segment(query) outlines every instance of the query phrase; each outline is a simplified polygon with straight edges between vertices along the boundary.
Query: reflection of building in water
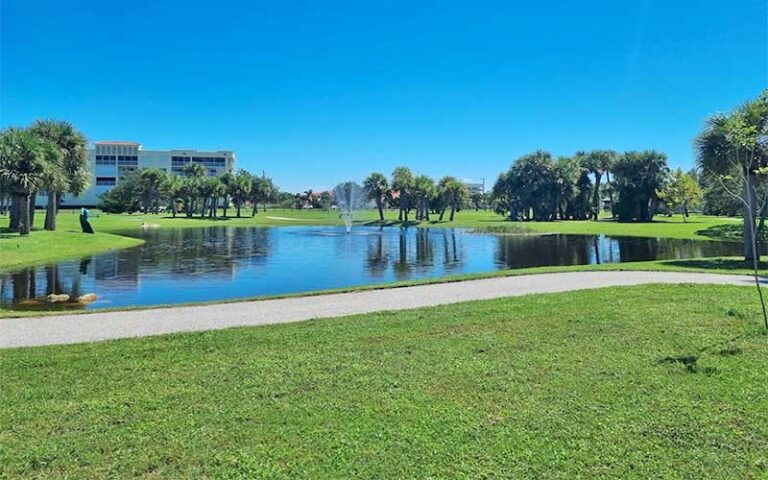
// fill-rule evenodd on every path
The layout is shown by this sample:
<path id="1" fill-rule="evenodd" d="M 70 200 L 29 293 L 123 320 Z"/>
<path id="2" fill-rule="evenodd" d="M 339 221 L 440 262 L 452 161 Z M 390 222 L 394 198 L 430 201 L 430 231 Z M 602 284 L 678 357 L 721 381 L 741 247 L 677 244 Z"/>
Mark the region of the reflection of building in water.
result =
<path id="1" fill-rule="evenodd" d="M 118 286 L 122 289 L 129 288 L 135 290 L 139 283 L 139 262 L 137 256 L 129 250 L 119 250 L 93 257 L 93 262 L 87 267 L 93 270 L 93 277 L 98 281 L 103 282 L 107 282 L 112 286 Z"/>

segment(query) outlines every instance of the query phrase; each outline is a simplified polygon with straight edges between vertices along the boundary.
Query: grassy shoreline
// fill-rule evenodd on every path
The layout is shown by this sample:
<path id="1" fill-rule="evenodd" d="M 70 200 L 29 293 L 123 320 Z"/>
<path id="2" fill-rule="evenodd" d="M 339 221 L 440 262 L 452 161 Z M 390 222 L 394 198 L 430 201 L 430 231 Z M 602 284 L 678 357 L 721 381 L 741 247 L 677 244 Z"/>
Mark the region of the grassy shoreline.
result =
<path id="1" fill-rule="evenodd" d="M 763 453 L 768 446 L 768 405 L 762 393 L 768 378 L 764 367 L 768 338 L 758 325 L 759 309 L 749 288 L 726 286 L 650 285 L 501 299 L 290 324 L 4 351 L 1 362 L 4 381 L 0 402 L 5 419 L 0 438 L 3 449 L 0 477 L 134 478 L 139 477 L 188 478 L 322 478 L 330 476 L 366 478 L 491 478 L 658 477 L 681 478 L 760 478 L 768 469 Z"/>

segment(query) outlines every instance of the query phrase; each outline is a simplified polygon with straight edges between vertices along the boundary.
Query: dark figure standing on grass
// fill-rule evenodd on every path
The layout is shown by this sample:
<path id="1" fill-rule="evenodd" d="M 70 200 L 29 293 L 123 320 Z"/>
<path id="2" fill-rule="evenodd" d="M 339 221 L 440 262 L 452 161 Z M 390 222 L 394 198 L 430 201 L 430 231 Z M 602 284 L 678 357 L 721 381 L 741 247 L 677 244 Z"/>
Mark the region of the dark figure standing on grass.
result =
<path id="1" fill-rule="evenodd" d="M 82 208 L 80 212 L 80 218 L 79 216 L 81 226 L 83 233 L 93 234 L 94 232 L 92 228 L 88 218 L 89 212 L 86 208 Z"/>

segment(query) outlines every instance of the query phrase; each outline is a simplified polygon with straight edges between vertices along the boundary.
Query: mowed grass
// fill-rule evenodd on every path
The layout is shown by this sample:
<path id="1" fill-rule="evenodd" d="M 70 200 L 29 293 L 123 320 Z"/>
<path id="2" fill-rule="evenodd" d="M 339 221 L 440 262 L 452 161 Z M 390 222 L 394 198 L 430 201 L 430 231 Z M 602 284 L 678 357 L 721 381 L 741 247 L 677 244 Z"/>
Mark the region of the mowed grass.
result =
<path id="1" fill-rule="evenodd" d="M 767 370 L 768 338 L 761 329 L 754 289 L 743 287 L 650 285 L 532 296 L 282 325 L 77 345 L 3 351 L 0 360 L 3 385 L 0 395 L 0 477 L 117 478 L 674 478 L 764 478 L 768 472 L 768 419 Z"/>
<path id="2" fill-rule="evenodd" d="M 607 234 L 614 235 L 692 239 L 732 239 L 742 220 L 734 218 L 694 215 L 685 223 L 679 214 L 672 217 L 656 216 L 654 221 L 649 223 L 618 223 L 605 216 L 599 221 L 515 222 L 511 222 L 491 211 L 464 210 L 457 213 L 454 222 L 439 221 L 434 214 L 431 221 L 409 221 L 408 226 L 502 229 L 506 226 L 515 230 L 522 228 L 533 233 Z M 116 233 L 138 229 L 143 222 L 155 224 L 162 228 L 190 228 L 216 225 L 239 226 L 342 225 L 342 220 L 337 211 L 277 209 L 259 213 L 254 217 L 244 210 L 241 218 L 234 218 L 234 210 L 230 209 L 228 218 L 211 219 L 198 217 L 188 218 L 182 215 L 174 219 L 168 214 L 155 215 L 151 214 L 113 215 L 96 213 L 97 217 L 91 221 L 97 231 Z M 379 221 L 377 211 L 368 209 L 356 212 L 356 225 L 371 225 L 400 226 L 396 210 L 386 210 L 384 223 Z M 78 216 L 71 211 L 62 211 L 58 217 L 60 224 L 66 227 L 79 229 Z"/>
<path id="3" fill-rule="evenodd" d="M 70 228 L 60 228 L 52 232 L 40 230 L 31 232 L 28 236 L 20 236 L 16 233 L 0 229 L 0 272 L 9 271 L 28 266 L 41 264 L 100 253 L 106 251 L 127 248 L 142 244 L 143 240 L 112 234 L 99 232 L 93 235 L 85 234 Z"/>

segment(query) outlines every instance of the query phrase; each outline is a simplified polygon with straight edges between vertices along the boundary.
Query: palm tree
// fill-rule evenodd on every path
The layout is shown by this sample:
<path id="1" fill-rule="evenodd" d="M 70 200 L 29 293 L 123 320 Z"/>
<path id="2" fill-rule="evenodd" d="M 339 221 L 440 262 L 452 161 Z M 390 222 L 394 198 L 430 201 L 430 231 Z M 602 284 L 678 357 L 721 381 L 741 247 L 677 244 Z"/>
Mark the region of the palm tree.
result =
<path id="1" fill-rule="evenodd" d="M 165 183 L 163 187 L 166 196 L 170 202 L 173 218 L 176 218 L 178 211 L 177 206 L 177 202 L 179 198 L 183 197 L 185 184 L 183 179 L 175 175 L 167 175 Z"/>
<path id="2" fill-rule="evenodd" d="M 593 219 L 598 220 L 599 214 L 601 209 L 600 192 L 600 187 L 603 174 L 607 174 L 613 166 L 618 156 L 616 152 L 611 150 L 593 150 L 589 152 L 577 152 L 576 156 L 580 159 L 581 164 L 590 170 L 594 175 L 595 179 L 592 203 L 593 207 Z"/>
<path id="3" fill-rule="evenodd" d="M 243 169 L 238 169 L 228 187 L 229 195 L 231 196 L 236 208 L 236 214 L 237 218 L 241 218 L 241 210 L 242 206 L 250 197 L 252 189 L 252 175 L 247 171 Z"/>
<path id="4" fill-rule="evenodd" d="M 704 130 L 695 140 L 695 146 L 698 167 L 705 173 L 717 179 L 725 190 L 740 201 L 744 207 L 744 220 L 743 233 L 745 260 L 756 260 L 760 257 L 756 247 L 755 217 L 758 210 L 756 190 L 760 170 L 768 165 L 768 146 L 765 139 L 768 135 L 768 89 L 756 100 L 743 104 L 729 114 L 717 114 L 707 119 Z M 730 177 L 736 177 L 740 180 L 742 191 L 733 193 L 724 181 Z"/>
<path id="5" fill-rule="evenodd" d="M 467 200 L 469 196 L 469 192 L 467 186 L 462 182 L 454 179 L 446 183 L 446 192 L 448 196 L 448 202 L 451 206 L 451 210 L 449 219 L 450 223 L 454 221 L 455 214 Z"/>
<path id="6" fill-rule="evenodd" d="M 399 192 L 399 221 L 403 221 L 408 222 L 408 216 L 411 206 L 410 204 L 412 191 L 414 180 L 413 174 L 409 168 L 405 167 L 396 167 L 392 173 L 392 189 Z"/>
<path id="7" fill-rule="evenodd" d="M 90 176 L 88 165 L 87 138 L 69 122 L 48 119 L 35 121 L 31 128 L 33 133 L 51 145 L 57 153 L 49 156 L 49 160 L 55 164 L 55 168 L 60 173 L 53 173 L 47 178 L 51 181 L 44 186 L 48 191 L 48 204 L 46 212 L 45 225 L 45 230 L 55 230 L 58 205 L 61 195 L 67 193 L 78 195 L 82 193 L 88 185 Z"/>
<path id="8" fill-rule="evenodd" d="M 204 212 L 205 208 L 205 186 L 203 180 L 206 174 L 206 168 L 195 162 L 187 164 L 184 168 L 184 172 L 187 178 L 186 179 L 185 192 L 188 200 L 187 205 L 187 217 L 192 217 L 192 216 L 196 209 L 198 200 L 202 197 L 203 204 L 202 209 Z"/>
<path id="9" fill-rule="evenodd" d="M 669 172 L 666 154 L 652 150 L 626 152 L 613 164 L 614 175 L 619 197 L 616 207 L 619 221 L 633 221 L 650 222 L 655 212 L 655 208 L 658 198 L 657 191 L 663 187 Z"/>
<path id="10" fill-rule="evenodd" d="M 435 192 L 435 183 L 433 179 L 425 175 L 419 175 L 414 178 L 413 187 L 413 199 L 416 209 L 416 219 L 429 221 L 429 203 Z"/>
<path id="11" fill-rule="evenodd" d="M 222 194 L 223 200 L 223 217 L 227 218 L 227 212 L 230 202 L 230 191 L 232 183 L 234 180 L 234 176 L 231 172 L 227 171 L 219 176 L 219 179 L 224 188 L 223 187 L 224 193 Z"/>
<path id="12" fill-rule="evenodd" d="M 0 181 L 7 185 L 17 199 L 18 208 L 17 227 L 20 235 L 30 234 L 30 196 L 42 187 L 46 174 L 46 148 L 30 130 L 24 129 L 9 128 L 0 133 Z"/>
<path id="13" fill-rule="evenodd" d="M 165 171 L 158 168 L 148 168 L 138 171 L 138 177 L 137 192 L 144 215 L 149 212 L 158 213 L 161 201 L 164 193 L 168 175 Z"/>
<path id="14" fill-rule="evenodd" d="M 374 200 L 379 214 L 380 221 L 384 221 L 383 205 L 384 199 L 389 191 L 389 187 L 387 179 L 383 174 L 377 172 L 373 172 L 363 181 L 363 186 L 369 199 Z"/>

